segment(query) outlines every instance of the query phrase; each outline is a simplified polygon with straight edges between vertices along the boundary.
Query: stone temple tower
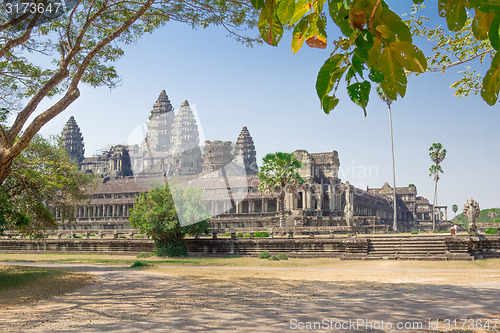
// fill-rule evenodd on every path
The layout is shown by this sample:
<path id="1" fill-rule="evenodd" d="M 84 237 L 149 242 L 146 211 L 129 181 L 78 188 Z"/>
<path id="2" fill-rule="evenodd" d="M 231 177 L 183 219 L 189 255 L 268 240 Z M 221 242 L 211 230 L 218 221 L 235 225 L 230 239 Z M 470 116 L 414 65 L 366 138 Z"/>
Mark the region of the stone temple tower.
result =
<path id="1" fill-rule="evenodd" d="M 247 175 L 253 175 L 257 174 L 258 170 L 256 159 L 256 152 L 254 143 L 252 138 L 247 128 L 248 127 L 243 127 L 236 142 L 234 151 L 234 155 L 236 159 L 241 159 Z"/>
<path id="2" fill-rule="evenodd" d="M 174 110 L 164 89 L 162 90 L 156 102 L 153 106 L 147 127 L 148 127 L 146 137 L 148 145 L 148 149 L 158 152 L 168 152 L 170 146 L 170 142 L 172 127 L 174 120 Z"/>
<path id="3" fill-rule="evenodd" d="M 73 160 L 78 164 L 82 162 L 84 158 L 84 146 L 83 137 L 81 133 L 80 129 L 75 120 L 73 116 L 71 116 L 64 127 L 61 135 L 63 144 L 67 150 L 70 157 Z"/>
<path id="4" fill-rule="evenodd" d="M 199 133 L 196 121 L 193 113 L 189 105 L 188 101 L 184 100 L 174 120 L 172 127 L 171 144 L 171 148 L 169 156 L 169 174 L 189 175 L 193 175 L 201 173 L 202 167 L 201 151 L 199 145 Z"/>

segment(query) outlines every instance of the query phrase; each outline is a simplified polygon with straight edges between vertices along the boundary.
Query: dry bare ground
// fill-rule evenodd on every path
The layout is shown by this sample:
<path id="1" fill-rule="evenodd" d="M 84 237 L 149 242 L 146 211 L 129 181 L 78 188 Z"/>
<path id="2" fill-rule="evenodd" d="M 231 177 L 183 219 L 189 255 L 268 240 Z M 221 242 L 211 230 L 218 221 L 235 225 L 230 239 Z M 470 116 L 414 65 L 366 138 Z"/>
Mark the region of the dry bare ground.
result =
<path id="1" fill-rule="evenodd" d="M 457 331 L 468 332 L 490 320 L 490 331 L 500 332 L 500 321 L 493 331 L 493 325 L 500 320 L 500 260 L 475 263 L 458 262 L 454 263 L 377 261 L 373 262 L 343 262 L 332 260 L 311 266 L 305 265 L 297 258 L 282 265 L 262 266 L 257 259 L 240 259 L 247 262 L 243 267 L 229 266 L 158 266 L 152 269 L 135 270 L 114 266 L 80 264 L 28 263 L 34 265 L 68 268 L 96 275 L 95 282 L 74 292 L 29 304 L 0 305 L 0 332 L 143 332 L 226 332 L 280 332 L 322 327 L 331 331 L 361 331 L 373 327 L 370 332 L 388 331 L 389 323 L 395 332 L 399 322 L 409 326 L 399 332 L 417 332 L 432 331 L 436 320 L 440 323 L 440 330 L 445 330 L 448 319 L 452 329 L 456 325 Z M 358 326 L 349 325 L 349 321 L 356 322 Z M 472 319 L 465 323 L 460 319 Z"/>

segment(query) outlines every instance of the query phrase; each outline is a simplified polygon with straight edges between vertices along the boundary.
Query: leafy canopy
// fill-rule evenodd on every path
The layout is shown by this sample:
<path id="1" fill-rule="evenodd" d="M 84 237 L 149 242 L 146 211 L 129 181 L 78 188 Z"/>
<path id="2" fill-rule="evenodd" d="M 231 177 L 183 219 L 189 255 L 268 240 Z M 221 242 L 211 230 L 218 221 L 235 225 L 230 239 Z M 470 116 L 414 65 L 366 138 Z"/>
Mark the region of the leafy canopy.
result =
<path id="1" fill-rule="evenodd" d="M 340 37 L 332 42 L 334 50 L 319 71 L 316 83 L 316 89 L 324 112 L 328 113 L 335 108 L 339 101 L 335 94 L 344 78 L 350 99 L 364 110 L 365 116 L 372 84 L 380 85 L 388 99 L 393 100 L 406 95 L 408 73 L 423 73 L 428 70 L 428 61 L 424 54 L 414 43 L 410 26 L 382 0 L 251 0 L 254 7 L 260 11 L 258 26 L 263 40 L 270 45 L 278 45 L 285 28 L 293 30 L 291 47 L 294 54 L 306 43 L 310 47 L 326 49 L 328 37 L 326 30 L 328 15 L 341 32 Z M 487 52 L 492 56 L 492 63 L 482 82 L 481 96 L 490 105 L 497 103 L 500 86 L 500 57 L 497 52 L 500 47 L 499 31 L 500 27 L 500 2 L 489 0 L 438 0 L 439 15 L 445 18 L 449 30 L 454 32 L 461 31 L 467 24 L 475 39 L 490 42 L 492 50 Z M 475 12 L 474 19 L 467 19 L 467 10 Z M 433 35 L 428 31 L 413 31 L 418 35 Z M 413 0 L 414 4 L 421 4 L 424 0 Z M 435 60 L 446 65 L 447 59 Z M 486 42 L 480 47 L 489 49 Z"/>
<path id="2" fill-rule="evenodd" d="M 154 241 L 158 252 L 169 255 L 187 255 L 187 249 L 183 243 L 183 239 L 186 234 L 199 234 L 208 232 L 210 214 L 203 205 L 201 197 L 201 192 L 195 188 L 188 188 L 170 184 L 169 186 L 163 185 L 153 189 L 147 193 L 143 193 L 138 197 L 129 219 L 131 226 L 138 229 L 143 233 L 149 234 Z M 184 223 L 188 220 L 188 224 Z"/>
<path id="3" fill-rule="evenodd" d="M 267 154 L 263 159 L 263 164 L 258 175 L 260 181 L 259 188 L 262 191 L 273 192 L 277 192 L 281 195 L 284 195 L 285 188 L 298 185 L 304 182 L 303 178 L 299 175 L 298 170 L 302 165 L 300 161 L 296 159 L 295 155 L 291 153 L 276 152 Z"/>
<path id="4" fill-rule="evenodd" d="M 0 188 L 0 229 L 17 229 L 21 232 L 28 235 L 38 235 L 49 229 L 57 228 L 55 212 L 60 210 L 62 222 L 71 222 L 75 220 L 75 210 L 78 205 L 85 204 L 87 199 L 86 191 L 92 183 L 94 179 L 92 175 L 81 173 L 76 165 L 69 157 L 59 138 L 45 139 L 37 134 L 28 147 L 19 155 L 15 159 L 12 167 L 12 171 Z"/>
<path id="5" fill-rule="evenodd" d="M 79 84 L 83 83 L 94 87 L 103 86 L 114 87 L 119 81 L 119 76 L 113 63 L 124 55 L 123 46 L 134 43 L 140 38 L 163 26 L 170 21 L 184 22 L 195 28 L 205 28 L 211 25 L 222 25 L 232 36 L 244 43 L 251 43 L 254 39 L 240 35 L 241 30 L 253 27 L 255 10 L 246 2 L 218 0 L 171 0 L 71 0 L 63 15 L 51 15 L 45 11 L 9 13 L 6 0 L 0 6 L 0 123 L 10 116 L 10 126 L 0 124 L 0 184 L 4 181 L 9 172 L 12 161 L 28 144 L 41 127 L 63 111 L 80 96 Z M 54 5 L 58 0 L 27 0 L 21 2 L 31 5 Z M 42 109 L 40 102 L 48 97 L 53 97 L 48 108 Z"/>

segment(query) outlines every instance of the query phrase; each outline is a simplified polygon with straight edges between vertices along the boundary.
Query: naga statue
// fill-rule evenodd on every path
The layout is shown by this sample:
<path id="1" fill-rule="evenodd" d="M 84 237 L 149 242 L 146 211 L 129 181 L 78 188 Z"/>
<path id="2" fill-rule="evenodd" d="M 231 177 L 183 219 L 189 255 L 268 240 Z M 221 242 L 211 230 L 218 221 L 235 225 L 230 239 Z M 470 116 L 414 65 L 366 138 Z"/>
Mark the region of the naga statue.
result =
<path id="1" fill-rule="evenodd" d="M 467 216 L 469 223 L 469 230 L 471 235 L 473 234 L 477 234 L 477 231 L 476 218 L 479 217 L 480 211 L 479 203 L 472 199 L 468 199 L 464 207 L 463 213 Z"/>

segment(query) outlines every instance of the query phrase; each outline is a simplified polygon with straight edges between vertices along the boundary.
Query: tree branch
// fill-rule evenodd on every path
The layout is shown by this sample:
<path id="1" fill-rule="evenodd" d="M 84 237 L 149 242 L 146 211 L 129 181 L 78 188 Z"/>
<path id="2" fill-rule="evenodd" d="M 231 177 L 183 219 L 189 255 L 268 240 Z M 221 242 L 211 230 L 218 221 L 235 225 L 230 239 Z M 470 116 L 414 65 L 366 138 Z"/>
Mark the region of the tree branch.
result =
<path id="1" fill-rule="evenodd" d="M 466 63 L 473 60 L 477 58 L 485 55 L 493 51 L 495 49 L 491 48 L 493 49 L 490 49 L 475 55 L 476 56 L 462 60 L 461 60 L 439 67 L 430 68 L 426 71 L 430 72 L 434 72 L 443 71 L 443 72 L 447 69 L 454 66 Z"/>
<path id="2" fill-rule="evenodd" d="M 27 41 L 31 35 L 32 30 L 36 23 L 38 19 L 42 14 L 42 13 L 37 11 L 33 16 L 33 17 L 30 22 L 23 35 L 19 36 L 19 37 L 8 41 L 0 50 L 0 58 L 4 57 L 6 53 L 14 47 L 15 47 Z M 48 0 L 44 0 L 41 2 L 45 5 L 47 1 Z"/>

